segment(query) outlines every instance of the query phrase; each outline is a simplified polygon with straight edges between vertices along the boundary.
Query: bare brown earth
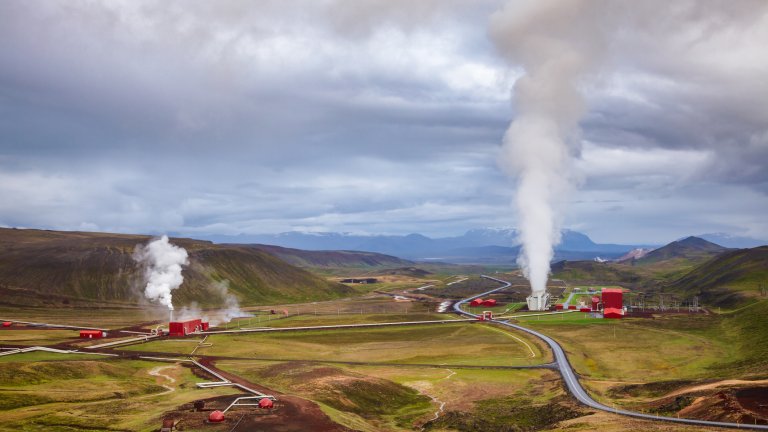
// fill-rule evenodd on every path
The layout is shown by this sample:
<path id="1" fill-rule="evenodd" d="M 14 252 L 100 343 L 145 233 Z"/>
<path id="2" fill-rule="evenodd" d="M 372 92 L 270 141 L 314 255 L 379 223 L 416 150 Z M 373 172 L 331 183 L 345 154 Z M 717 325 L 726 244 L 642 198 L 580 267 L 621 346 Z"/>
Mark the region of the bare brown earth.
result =
<path id="1" fill-rule="evenodd" d="M 279 401 L 274 411 L 264 415 L 264 411 L 251 409 L 235 409 L 225 420 L 225 430 L 245 431 L 266 430 L 280 432 L 302 432 L 306 431 L 327 432 L 347 432 L 351 430 L 335 423 L 313 402 L 299 397 L 283 394 L 217 368 L 214 361 L 207 359 L 202 359 L 200 363 L 231 381 L 261 392 L 267 394 L 277 396 Z M 191 406 L 182 406 L 176 411 L 167 413 L 166 417 L 179 418 L 188 423 L 202 425 L 208 414 L 190 413 Z M 238 395 L 230 397 L 215 398 L 211 401 L 206 401 L 206 407 L 213 409 L 225 409 Z M 196 374 L 204 375 L 208 378 L 213 378 L 201 371 L 196 370 Z M 236 429 L 231 428 L 240 420 Z"/>

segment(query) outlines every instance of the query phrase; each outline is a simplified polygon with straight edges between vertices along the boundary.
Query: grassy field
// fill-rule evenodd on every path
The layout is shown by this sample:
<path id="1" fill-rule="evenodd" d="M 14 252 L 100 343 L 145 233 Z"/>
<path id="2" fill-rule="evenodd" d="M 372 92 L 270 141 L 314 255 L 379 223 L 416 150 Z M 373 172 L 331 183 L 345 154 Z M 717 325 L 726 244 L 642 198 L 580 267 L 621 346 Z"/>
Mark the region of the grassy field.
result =
<path id="1" fill-rule="evenodd" d="M 76 325 L 91 327 L 116 328 L 130 326 L 139 323 L 162 319 L 167 320 L 168 312 L 166 308 L 155 308 L 147 307 L 146 309 L 132 308 L 30 308 L 5 307 L 0 306 L 0 318 L 5 319 L 31 322 L 48 323 L 66 325 Z"/>
<path id="2" fill-rule="evenodd" d="M 252 317 L 233 320 L 227 327 L 232 328 L 267 327 L 284 327 L 317 326 L 344 324 L 358 324 L 411 321 L 444 320 L 449 320 L 459 318 L 454 314 L 422 313 L 414 313 L 386 314 L 357 314 L 353 313 L 337 314 L 315 314 L 280 316 L 259 315 Z"/>
<path id="3" fill-rule="evenodd" d="M 743 311 L 724 316 L 710 315 L 667 315 L 655 319 L 581 320 L 568 316 L 559 320 L 553 317 L 543 320 L 526 320 L 524 324 L 553 337 L 563 345 L 573 366 L 582 377 L 585 385 L 597 399 L 619 403 L 632 403 L 647 399 L 630 397 L 618 389 L 628 384 L 651 388 L 660 388 L 661 392 L 651 392 L 648 397 L 658 397 L 681 386 L 700 381 L 724 379 L 754 379 L 766 377 L 766 354 L 768 350 L 768 340 L 757 327 L 768 325 L 765 315 L 768 310 L 768 302 L 763 302 Z"/>
<path id="4" fill-rule="evenodd" d="M 0 329 L 0 346 L 4 343 L 15 345 L 35 346 L 40 345 L 40 346 L 51 345 L 71 341 L 77 341 L 80 333 L 76 330 L 28 329 L 20 330 L 16 329 L 12 330 L 6 330 Z"/>
<path id="5" fill-rule="evenodd" d="M 86 360 L 68 355 L 53 356 L 49 354 L 30 353 L 11 357 L 17 361 L 4 361 L 0 373 L 0 409 L 3 413 L 3 424 L 0 429 L 21 431 L 42 430 L 53 432 L 103 430 L 154 431 L 158 428 L 164 412 L 194 400 L 233 393 L 232 389 L 196 389 L 193 384 L 199 380 L 188 369 L 175 364 L 110 359 L 106 360 Z M 175 378 L 174 383 L 164 377 L 151 375 L 150 371 Z"/>
<path id="6" fill-rule="evenodd" d="M 523 397 L 530 401 L 545 403 L 551 398 L 563 394 L 556 372 L 544 370 L 472 370 L 413 367 L 322 365 L 297 362 L 285 363 L 257 361 L 223 361 L 218 363 L 219 367 L 277 389 L 289 390 L 325 405 L 327 413 L 340 423 L 359 431 L 401 431 L 418 429 L 433 418 L 444 402 L 442 415 L 449 412 L 460 412 L 472 415 L 476 408 L 476 403 L 490 398 Z M 365 396 L 359 393 L 360 388 L 370 390 Z"/>
<path id="7" fill-rule="evenodd" d="M 544 359 L 540 345 L 521 334 L 515 334 L 482 324 L 436 324 L 402 327 L 349 329 L 328 331 L 305 331 L 270 333 L 252 333 L 211 335 L 207 340 L 212 346 L 199 348 L 197 354 L 280 360 L 284 359 L 389 363 L 509 366 L 541 363 Z M 155 341 L 132 346 L 125 349 L 186 353 L 194 346 L 187 342 L 177 341 Z"/>

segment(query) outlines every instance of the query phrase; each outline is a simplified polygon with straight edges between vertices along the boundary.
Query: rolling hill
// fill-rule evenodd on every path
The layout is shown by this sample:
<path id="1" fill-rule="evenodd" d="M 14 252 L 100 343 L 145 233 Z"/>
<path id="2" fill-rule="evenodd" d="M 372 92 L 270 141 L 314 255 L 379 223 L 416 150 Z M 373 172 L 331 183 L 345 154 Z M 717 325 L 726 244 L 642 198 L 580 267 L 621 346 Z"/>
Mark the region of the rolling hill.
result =
<path id="1" fill-rule="evenodd" d="M 143 303 L 143 269 L 133 260 L 132 255 L 137 245 L 148 243 L 150 236 L 12 229 L 0 229 L 0 305 L 65 306 L 99 305 L 130 307 Z M 328 281 L 255 248 L 235 245 L 217 245 L 204 241 L 173 238 L 171 242 L 185 248 L 189 254 L 190 265 L 183 269 L 184 283 L 174 294 L 174 303 L 177 307 L 194 301 L 203 306 L 215 306 L 224 301 L 215 286 L 222 281 L 228 281 L 230 292 L 238 298 L 242 305 L 321 300 L 346 296 L 353 291 L 348 287 Z"/>
<path id="2" fill-rule="evenodd" d="M 397 268 L 414 266 L 414 262 L 388 255 L 371 252 L 345 251 L 315 251 L 296 249 L 270 245 L 252 244 L 242 246 L 266 252 L 279 258 L 294 266 L 309 268 L 354 268 L 358 269 L 377 268 Z"/>
<path id="3" fill-rule="evenodd" d="M 646 265 L 663 261 L 676 260 L 696 262 L 708 259 L 728 250 L 727 248 L 697 237 L 691 236 L 681 240 L 675 241 L 652 251 L 634 262 L 638 265 Z"/>
<path id="4" fill-rule="evenodd" d="M 768 295 L 768 245 L 749 249 L 731 250 L 697 266 L 690 272 L 665 287 L 665 291 L 679 293 L 687 297 L 698 296 L 707 304 L 729 308 L 741 306 L 759 299 L 764 298 Z"/>

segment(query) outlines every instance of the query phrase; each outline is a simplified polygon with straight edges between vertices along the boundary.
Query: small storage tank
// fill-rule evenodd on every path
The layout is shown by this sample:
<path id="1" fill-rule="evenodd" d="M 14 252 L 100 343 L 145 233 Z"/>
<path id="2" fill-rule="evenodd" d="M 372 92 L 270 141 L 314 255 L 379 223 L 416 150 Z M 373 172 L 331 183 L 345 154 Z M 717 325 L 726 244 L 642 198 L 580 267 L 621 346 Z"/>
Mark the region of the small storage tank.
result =
<path id="1" fill-rule="evenodd" d="M 592 305 L 592 309 L 593 311 L 597 311 L 599 306 L 600 301 L 600 297 L 594 296 L 593 296 L 591 300 Z"/>
<path id="2" fill-rule="evenodd" d="M 214 423 L 223 422 L 225 418 L 223 412 L 222 412 L 218 410 L 211 412 L 208 419 L 209 421 Z"/>
<path id="3" fill-rule="evenodd" d="M 272 400 L 268 398 L 263 398 L 258 402 L 258 407 L 262 409 L 271 409 L 275 406 Z"/>

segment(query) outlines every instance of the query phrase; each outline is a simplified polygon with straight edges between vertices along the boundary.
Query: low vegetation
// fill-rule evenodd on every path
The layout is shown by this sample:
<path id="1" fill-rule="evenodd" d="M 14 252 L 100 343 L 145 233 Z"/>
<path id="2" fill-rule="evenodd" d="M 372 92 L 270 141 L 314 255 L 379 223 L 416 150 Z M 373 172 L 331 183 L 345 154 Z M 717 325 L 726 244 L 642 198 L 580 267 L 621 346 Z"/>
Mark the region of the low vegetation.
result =
<path id="1" fill-rule="evenodd" d="M 206 342 L 213 345 L 198 349 L 197 354 L 263 359 L 420 364 L 441 364 L 495 366 L 509 366 L 534 364 L 543 362 L 542 352 L 538 344 L 523 336 L 519 336 L 482 324 L 453 323 L 395 327 L 281 332 L 277 333 L 245 333 L 210 335 Z M 131 350 L 177 353 L 187 354 L 193 346 L 187 343 L 178 349 L 171 342 L 156 341 L 125 348 Z"/>
<path id="2" fill-rule="evenodd" d="M 0 408 L 3 412 L 3 430 L 42 430 L 54 432 L 67 432 L 75 430 L 89 430 L 156 431 L 164 412 L 176 406 L 196 399 L 231 393 L 232 389 L 196 389 L 194 384 L 197 380 L 188 369 L 176 365 L 132 360 L 104 359 L 96 360 L 75 359 L 69 355 L 50 356 L 46 358 L 30 358 L 31 353 L 13 356 L 18 361 L 4 361 L 0 370 Z M 173 383 L 162 377 L 150 375 L 150 371 L 160 367 L 164 368 L 162 373 L 174 377 Z"/>

